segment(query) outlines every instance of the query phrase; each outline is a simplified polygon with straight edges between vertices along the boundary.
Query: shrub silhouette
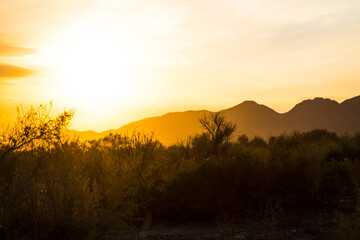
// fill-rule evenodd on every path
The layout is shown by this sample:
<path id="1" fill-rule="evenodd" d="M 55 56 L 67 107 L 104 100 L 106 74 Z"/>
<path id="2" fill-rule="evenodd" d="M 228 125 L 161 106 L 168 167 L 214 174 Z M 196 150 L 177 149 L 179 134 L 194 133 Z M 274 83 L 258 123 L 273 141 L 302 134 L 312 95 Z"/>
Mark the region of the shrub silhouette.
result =
<path id="1" fill-rule="evenodd" d="M 51 101 L 49 105 L 41 105 L 37 108 L 32 107 L 26 111 L 20 106 L 17 110 L 18 115 L 15 124 L 0 135 L 0 144 L 2 151 L 0 157 L 0 161 L 4 159 L 6 155 L 14 151 L 25 147 L 31 144 L 42 143 L 46 143 L 50 144 L 60 140 L 63 136 L 64 132 L 69 125 L 74 113 L 73 111 L 66 111 L 56 116 L 51 115 L 51 110 L 52 104 Z"/>
<path id="2" fill-rule="evenodd" d="M 223 113 L 219 112 L 211 113 L 208 116 L 206 115 L 199 119 L 199 121 L 202 127 L 206 132 L 212 145 L 212 150 L 213 154 L 218 155 L 222 154 L 226 149 L 228 145 L 236 130 L 236 124 L 226 121 Z"/>
<path id="3" fill-rule="evenodd" d="M 258 137 L 251 139 L 243 135 L 235 141 L 231 141 L 236 126 L 226 122 L 221 115 L 206 118 L 203 122 L 209 131 L 168 147 L 164 146 L 152 136 L 139 133 L 127 134 L 111 134 L 99 140 L 82 142 L 77 139 L 63 138 L 65 131 L 73 112 L 66 112 L 58 116 L 51 116 L 48 110 L 44 112 L 32 108 L 29 113 L 22 114 L 17 126 L 2 136 L 1 151 L 3 155 L 1 160 L 0 191 L 0 239 L 82 239 L 95 238 L 106 229 L 116 229 L 158 221 L 183 222 L 198 221 L 213 222 L 225 215 L 234 218 L 256 213 L 261 214 L 268 212 L 271 204 L 283 213 L 295 209 L 303 209 L 336 208 L 344 198 L 355 199 L 356 188 L 360 182 L 360 134 L 352 136 L 338 136 L 325 130 L 316 130 L 303 133 L 297 132 L 270 137 L 267 141 Z"/>

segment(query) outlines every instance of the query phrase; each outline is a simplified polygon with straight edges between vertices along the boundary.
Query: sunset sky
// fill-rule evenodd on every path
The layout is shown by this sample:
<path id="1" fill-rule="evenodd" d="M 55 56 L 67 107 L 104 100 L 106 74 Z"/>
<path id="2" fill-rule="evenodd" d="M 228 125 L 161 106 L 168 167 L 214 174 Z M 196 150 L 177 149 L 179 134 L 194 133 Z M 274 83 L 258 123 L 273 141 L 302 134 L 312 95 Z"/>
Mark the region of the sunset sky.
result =
<path id="1" fill-rule="evenodd" d="M 253 100 L 266 105 L 279 112 L 286 112 L 301 100 L 317 97 L 327 97 L 339 101 L 360 95 L 360 0 L 170 0 L 0 0 L 0 122 L 14 118 L 16 106 L 20 104 L 27 106 L 54 101 L 55 111 L 67 108 L 75 108 L 75 117 L 71 128 L 79 130 L 93 130 L 100 131 L 117 128 L 127 123 L 147 117 L 161 115 L 171 111 L 197 110 L 204 109 L 215 111 L 234 106 L 246 100 Z"/>

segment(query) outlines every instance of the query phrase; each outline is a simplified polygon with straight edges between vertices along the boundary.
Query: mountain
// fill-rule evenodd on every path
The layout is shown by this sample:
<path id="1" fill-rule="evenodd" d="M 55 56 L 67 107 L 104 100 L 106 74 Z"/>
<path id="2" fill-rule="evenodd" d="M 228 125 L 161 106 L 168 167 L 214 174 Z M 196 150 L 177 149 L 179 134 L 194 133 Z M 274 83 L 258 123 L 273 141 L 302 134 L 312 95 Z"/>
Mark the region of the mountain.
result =
<path id="1" fill-rule="evenodd" d="M 286 129 L 287 132 L 293 130 L 308 131 L 317 128 L 323 128 L 328 129 L 334 131 L 337 124 L 343 125 L 339 121 L 340 109 L 340 105 L 338 102 L 328 99 L 320 98 L 316 98 L 312 100 L 306 100 L 298 104 L 292 109 L 287 113 L 284 114 L 283 118 L 287 120 Z"/>
<path id="2" fill-rule="evenodd" d="M 149 134 L 154 133 L 154 136 L 162 142 L 166 144 L 173 143 L 186 137 L 197 133 L 201 133 L 201 128 L 198 120 L 201 116 L 211 113 L 208 111 L 202 110 L 204 111 L 194 111 L 178 112 L 168 113 L 162 116 L 149 118 L 127 124 L 116 130 L 105 131 L 106 135 L 110 133 L 127 133 L 131 134 L 135 131 L 143 132 Z"/>
<path id="3" fill-rule="evenodd" d="M 253 101 L 246 101 L 236 106 L 222 111 L 228 120 L 237 124 L 238 132 L 240 134 L 245 134 L 249 136 L 260 136 L 267 137 L 271 135 L 279 135 L 282 131 L 282 127 L 281 114 L 280 114 L 268 107 L 263 105 L 260 105 Z"/>
<path id="4" fill-rule="evenodd" d="M 314 129 L 326 129 L 340 134 L 360 132 L 360 95 L 340 103 L 330 99 L 318 98 L 310 100 L 306 100 L 296 105 L 288 112 L 281 114 L 264 105 L 261 105 L 253 101 L 247 101 L 235 106 L 221 111 L 229 121 L 236 123 L 238 128 L 238 134 L 247 134 L 249 137 L 258 136 L 266 138 L 284 133 L 290 133 L 294 131 L 308 131 Z M 125 125 L 118 129 L 98 133 L 91 131 L 80 132 L 76 131 L 71 132 L 82 140 L 89 139 L 97 139 L 105 136 L 110 133 L 132 133 L 136 131 L 147 133 L 154 133 L 155 137 L 165 144 L 170 144 L 194 134 L 203 132 L 198 120 L 201 116 L 211 113 L 203 109 L 202 111 L 192 111 L 168 113 L 162 116 L 148 118 Z"/>
<path id="5" fill-rule="evenodd" d="M 284 114 L 284 118 L 288 121 L 289 124 L 285 130 L 288 132 L 292 130 L 307 131 L 317 128 L 321 128 L 341 134 L 348 133 L 354 133 L 360 130 L 360 96 L 346 100 L 340 104 L 337 102 L 329 99 L 317 98 L 311 100 L 307 100 L 297 105 L 287 113 Z"/>

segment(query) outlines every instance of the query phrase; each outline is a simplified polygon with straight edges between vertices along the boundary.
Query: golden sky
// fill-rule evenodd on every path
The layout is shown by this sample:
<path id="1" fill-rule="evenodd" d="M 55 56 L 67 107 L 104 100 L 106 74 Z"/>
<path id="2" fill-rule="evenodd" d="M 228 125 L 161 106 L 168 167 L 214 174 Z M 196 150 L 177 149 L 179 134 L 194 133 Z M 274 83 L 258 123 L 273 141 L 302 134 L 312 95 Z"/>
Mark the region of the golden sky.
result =
<path id="1" fill-rule="evenodd" d="M 74 108 L 76 112 L 72 128 L 79 130 L 91 129 L 99 131 L 117 128 L 129 122 L 174 111 L 206 109 L 215 111 L 234 106 L 245 100 L 254 100 L 281 112 L 286 112 L 301 100 L 316 97 L 327 97 L 340 101 L 360 94 L 360 0 L 170 0 L 0 0 L 0 122 L 14 116 L 16 105 L 36 105 L 54 100 L 55 109 Z"/>

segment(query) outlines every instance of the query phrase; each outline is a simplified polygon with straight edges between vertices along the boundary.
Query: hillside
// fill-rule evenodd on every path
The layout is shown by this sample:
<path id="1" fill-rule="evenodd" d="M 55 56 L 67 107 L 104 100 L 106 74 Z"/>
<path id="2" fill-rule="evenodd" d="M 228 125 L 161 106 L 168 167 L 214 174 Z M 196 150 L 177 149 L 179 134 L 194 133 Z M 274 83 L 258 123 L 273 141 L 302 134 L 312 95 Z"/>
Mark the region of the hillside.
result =
<path id="1" fill-rule="evenodd" d="M 297 131 L 307 131 L 318 128 L 325 129 L 341 134 L 347 133 L 352 134 L 360 131 L 360 95 L 340 103 L 330 99 L 318 98 L 303 101 L 292 108 L 289 112 L 281 114 L 264 105 L 261 105 L 253 101 L 246 101 L 228 109 L 222 110 L 227 119 L 237 124 L 238 128 L 238 134 L 245 134 L 252 138 L 255 135 L 266 138 L 270 136 L 275 136 L 283 133 Z M 202 131 L 198 119 L 205 114 L 211 113 L 205 110 L 201 111 L 192 111 L 168 113 L 162 116 L 148 118 L 130 123 L 117 129 L 98 133 L 91 131 L 80 132 L 76 131 L 71 132 L 83 140 L 88 139 L 97 139 L 105 136 L 110 133 L 131 133 L 134 131 L 138 131 L 146 133 L 154 133 L 156 138 L 165 144 L 170 144 Z"/>

